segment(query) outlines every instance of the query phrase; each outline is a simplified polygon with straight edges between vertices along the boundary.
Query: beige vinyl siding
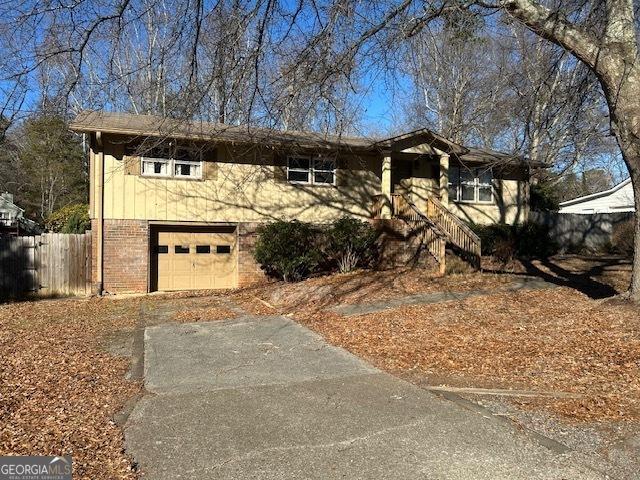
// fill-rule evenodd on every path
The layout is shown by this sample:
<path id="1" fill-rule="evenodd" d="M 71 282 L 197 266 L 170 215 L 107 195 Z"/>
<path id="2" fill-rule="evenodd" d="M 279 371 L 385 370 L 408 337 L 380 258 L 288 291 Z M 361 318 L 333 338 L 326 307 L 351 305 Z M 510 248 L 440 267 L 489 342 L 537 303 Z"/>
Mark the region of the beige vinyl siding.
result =
<path id="1" fill-rule="evenodd" d="M 154 178 L 127 174 L 121 148 L 105 141 L 105 189 L 104 218 L 111 219 L 211 222 L 246 222 L 272 220 L 279 218 L 318 222 L 326 222 L 346 214 L 368 219 L 372 196 L 380 192 L 379 167 L 373 157 L 363 158 L 356 156 L 345 157 L 341 162 L 347 161 L 348 169 L 338 170 L 338 186 L 318 186 L 296 185 L 278 180 L 274 174 L 275 159 L 272 151 L 258 152 L 252 149 L 231 149 L 220 147 L 218 151 L 218 167 L 213 179 L 198 180 L 166 178 Z"/>
<path id="2" fill-rule="evenodd" d="M 469 223 L 484 225 L 496 223 L 505 223 L 509 224 L 522 223 L 528 219 L 528 204 L 529 194 L 528 183 L 522 179 L 508 178 L 496 178 L 494 182 L 494 203 L 475 203 L 449 202 L 449 209 L 460 218 Z"/>

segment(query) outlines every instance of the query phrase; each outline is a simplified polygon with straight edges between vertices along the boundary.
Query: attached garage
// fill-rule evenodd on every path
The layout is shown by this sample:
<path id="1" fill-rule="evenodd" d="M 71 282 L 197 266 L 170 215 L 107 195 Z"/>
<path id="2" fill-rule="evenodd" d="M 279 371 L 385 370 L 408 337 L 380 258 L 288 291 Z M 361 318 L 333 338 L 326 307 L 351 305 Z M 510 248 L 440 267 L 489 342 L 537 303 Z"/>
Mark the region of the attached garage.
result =
<path id="1" fill-rule="evenodd" d="M 167 226 L 154 226 L 151 236 L 151 282 L 152 290 L 165 291 L 219 289 L 234 288 L 238 285 L 237 234 L 235 226 L 201 227 Z"/>

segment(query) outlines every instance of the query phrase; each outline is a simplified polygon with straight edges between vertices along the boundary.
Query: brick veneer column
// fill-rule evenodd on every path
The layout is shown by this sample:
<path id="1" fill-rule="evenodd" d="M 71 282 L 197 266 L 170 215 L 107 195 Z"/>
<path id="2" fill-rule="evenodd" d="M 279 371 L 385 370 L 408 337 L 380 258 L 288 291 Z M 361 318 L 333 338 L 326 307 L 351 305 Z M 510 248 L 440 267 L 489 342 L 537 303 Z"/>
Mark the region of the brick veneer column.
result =
<path id="1" fill-rule="evenodd" d="M 260 267 L 256 262 L 253 256 L 253 249 L 255 246 L 257 235 L 256 231 L 260 224 L 258 223 L 238 223 L 238 286 L 243 287 L 262 282 L 266 280 L 266 276 Z"/>
<path id="2" fill-rule="evenodd" d="M 108 293 L 139 292 L 148 292 L 149 247 L 149 227 L 147 221 L 127 220 L 110 220 L 104 219 L 104 291 Z"/>

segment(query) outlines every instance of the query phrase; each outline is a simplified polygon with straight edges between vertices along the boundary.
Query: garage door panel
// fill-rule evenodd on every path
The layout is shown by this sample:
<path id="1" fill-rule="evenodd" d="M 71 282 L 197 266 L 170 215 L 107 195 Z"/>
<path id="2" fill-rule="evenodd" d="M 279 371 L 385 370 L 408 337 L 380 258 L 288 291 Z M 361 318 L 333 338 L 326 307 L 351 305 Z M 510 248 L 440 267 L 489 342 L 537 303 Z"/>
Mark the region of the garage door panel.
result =
<path id="1" fill-rule="evenodd" d="M 178 290 L 232 288 L 237 286 L 237 261 L 236 234 L 226 231 L 222 232 L 210 231 L 162 231 L 158 232 L 156 249 L 159 251 L 156 257 L 157 265 L 157 282 L 158 290 Z"/>

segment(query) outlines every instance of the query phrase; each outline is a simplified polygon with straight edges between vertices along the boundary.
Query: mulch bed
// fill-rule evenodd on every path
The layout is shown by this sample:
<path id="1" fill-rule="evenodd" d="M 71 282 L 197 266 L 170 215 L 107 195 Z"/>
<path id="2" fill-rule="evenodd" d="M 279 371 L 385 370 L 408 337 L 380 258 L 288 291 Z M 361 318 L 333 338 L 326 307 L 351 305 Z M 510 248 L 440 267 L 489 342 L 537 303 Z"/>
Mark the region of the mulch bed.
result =
<path id="1" fill-rule="evenodd" d="M 0 305 L 0 455 L 72 455 L 74 479 L 133 479 L 138 477 L 129 460 L 123 453 L 123 430 L 111 420 L 128 400 L 141 391 L 141 384 L 124 379 L 130 363 L 128 358 L 116 357 L 106 352 L 100 345 L 104 337 L 115 332 L 133 330 L 140 300 L 132 299 L 116 302 L 105 299 L 64 300 L 29 302 Z"/>
<path id="2" fill-rule="evenodd" d="M 636 307 L 618 302 L 595 301 L 567 287 L 551 290 L 510 292 L 471 298 L 463 301 L 401 308 L 366 316 L 346 317 L 328 313 L 320 313 L 312 306 L 299 310 L 295 317 L 334 343 L 362 356 L 383 369 L 403 373 L 412 372 L 435 378 L 456 378 L 471 386 L 579 393 L 579 398 L 547 398 L 515 400 L 528 407 L 543 407 L 563 417 L 575 420 L 640 420 L 640 313 Z"/>

